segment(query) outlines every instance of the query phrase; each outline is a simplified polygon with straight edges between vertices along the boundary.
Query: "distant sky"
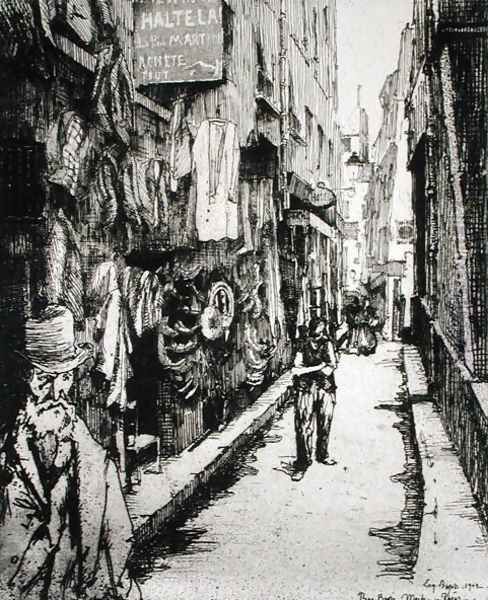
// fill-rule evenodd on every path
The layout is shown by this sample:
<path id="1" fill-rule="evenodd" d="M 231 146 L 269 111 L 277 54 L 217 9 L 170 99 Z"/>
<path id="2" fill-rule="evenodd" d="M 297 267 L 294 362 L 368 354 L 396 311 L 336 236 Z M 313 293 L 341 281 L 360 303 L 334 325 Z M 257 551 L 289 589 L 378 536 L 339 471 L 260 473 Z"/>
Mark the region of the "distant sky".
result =
<path id="1" fill-rule="evenodd" d="M 413 0 L 337 0 L 338 27 L 339 108 L 339 112 L 343 131 L 347 131 L 347 121 L 355 106 L 357 85 L 362 85 L 361 95 L 362 103 L 369 115 L 370 143 L 374 142 L 380 125 L 381 113 L 378 96 L 387 74 L 395 70 L 398 58 L 400 34 L 406 23 L 411 21 Z"/>

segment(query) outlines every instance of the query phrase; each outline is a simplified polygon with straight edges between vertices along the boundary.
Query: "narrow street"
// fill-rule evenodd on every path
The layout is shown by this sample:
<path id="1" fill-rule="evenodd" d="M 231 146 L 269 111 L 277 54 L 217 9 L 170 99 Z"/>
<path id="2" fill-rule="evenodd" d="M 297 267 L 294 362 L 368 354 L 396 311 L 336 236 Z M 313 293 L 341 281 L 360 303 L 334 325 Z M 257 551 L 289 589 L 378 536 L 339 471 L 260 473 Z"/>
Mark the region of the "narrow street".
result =
<path id="1" fill-rule="evenodd" d="M 410 591 L 424 584 L 429 575 L 434 582 L 437 574 L 430 572 L 429 556 L 418 557 L 424 501 L 419 458 L 412 430 L 411 410 L 404 406 L 405 388 L 401 371 L 400 344 L 384 343 L 371 358 L 343 355 L 337 377 L 339 390 L 330 452 L 339 462 L 333 467 L 313 464 L 301 482 L 292 482 L 287 466 L 294 460 L 293 408 L 289 406 L 268 431 L 239 457 L 234 466 L 187 519 L 153 546 L 150 553 L 145 547 L 144 564 L 139 566 L 139 578 L 146 599 L 227 600 L 250 598 L 271 599 L 356 598 L 363 592 Z M 442 563 L 443 573 L 454 573 L 457 580 L 483 582 L 487 554 L 484 541 L 480 539 L 477 547 L 464 547 L 459 539 L 459 554 L 452 556 L 452 564 Z M 426 566 L 422 573 L 416 573 L 417 561 Z M 431 552 L 432 544 L 423 544 L 425 553 Z"/>

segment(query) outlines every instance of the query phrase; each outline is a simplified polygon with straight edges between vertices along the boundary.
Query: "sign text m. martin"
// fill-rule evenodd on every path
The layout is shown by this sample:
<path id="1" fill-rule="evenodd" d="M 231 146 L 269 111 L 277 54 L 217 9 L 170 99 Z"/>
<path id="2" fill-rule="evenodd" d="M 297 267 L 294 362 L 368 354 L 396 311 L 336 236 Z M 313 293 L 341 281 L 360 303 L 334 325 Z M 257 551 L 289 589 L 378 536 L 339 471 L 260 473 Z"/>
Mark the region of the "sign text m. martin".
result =
<path id="1" fill-rule="evenodd" d="M 213 81 L 222 79 L 223 41 L 222 0 L 134 0 L 135 38 L 135 68 L 136 80 L 139 85 L 199 81 Z"/>

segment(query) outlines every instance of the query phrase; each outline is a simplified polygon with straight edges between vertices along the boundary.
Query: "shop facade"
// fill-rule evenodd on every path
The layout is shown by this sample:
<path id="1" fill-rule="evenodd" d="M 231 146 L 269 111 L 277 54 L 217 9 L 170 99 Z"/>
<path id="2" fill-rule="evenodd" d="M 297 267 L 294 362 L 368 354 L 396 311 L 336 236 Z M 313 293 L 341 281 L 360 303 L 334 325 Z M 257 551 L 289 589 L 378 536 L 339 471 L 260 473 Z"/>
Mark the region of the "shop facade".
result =
<path id="1" fill-rule="evenodd" d="M 236 412 L 253 401 L 290 363 L 299 310 L 308 317 L 316 305 L 331 313 L 338 302 L 335 189 L 340 187 L 335 58 L 335 4 L 307 3 L 298 10 L 296 2 L 198 2 L 190 8 L 142 2 L 96 0 L 80 2 L 82 17 L 63 9 L 64 3 L 18 1 L 0 9 L 0 24 L 4 38 L 5 82 L 0 96 L 2 217 L 1 255 L 6 266 L 2 276 L 2 379 L 6 394 L 17 393 L 12 382 L 12 351 L 22 347 L 22 322 L 50 303 L 65 305 L 74 314 L 78 342 L 92 344 L 94 357 L 77 377 L 76 404 L 94 436 L 106 447 L 112 447 L 122 472 L 130 473 L 135 461 L 173 456 L 202 438 L 208 431 L 223 427 Z M 320 205 L 313 217 L 321 222 L 306 237 L 316 249 L 316 265 L 309 268 L 309 284 L 303 285 L 286 214 L 292 209 L 292 177 L 302 178 L 310 192 L 306 200 Z M 19 30 L 9 30 L 8 23 L 21 14 Z M 322 288 L 316 298 L 305 296 L 313 286 Z"/>

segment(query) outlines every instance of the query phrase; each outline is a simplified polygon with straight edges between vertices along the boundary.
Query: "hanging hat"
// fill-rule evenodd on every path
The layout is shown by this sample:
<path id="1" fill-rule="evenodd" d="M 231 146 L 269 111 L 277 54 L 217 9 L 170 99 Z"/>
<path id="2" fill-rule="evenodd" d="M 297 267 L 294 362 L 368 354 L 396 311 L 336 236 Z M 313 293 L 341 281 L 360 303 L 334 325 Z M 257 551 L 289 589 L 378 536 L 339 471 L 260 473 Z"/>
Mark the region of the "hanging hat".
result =
<path id="1" fill-rule="evenodd" d="M 201 331 L 205 338 L 213 341 L 223 336 L 224 335 L 223 316 L 219 310 L 212 305 L 205 307 L 201 317 Z"/>
<path id="2" fill-rule="evenodd" d="M 25 328 L 25 347 L 23 352 L 17 352 L 36 367 L 46 372 L 56 374 L 71 371 L 87 360 L 91 354 L 91 348 L 76 346 L 74 336 L 74 321 L 72 313 L 67 308 L 57 305 L 48 305 L 39 317 L 26 320 Z"/>

